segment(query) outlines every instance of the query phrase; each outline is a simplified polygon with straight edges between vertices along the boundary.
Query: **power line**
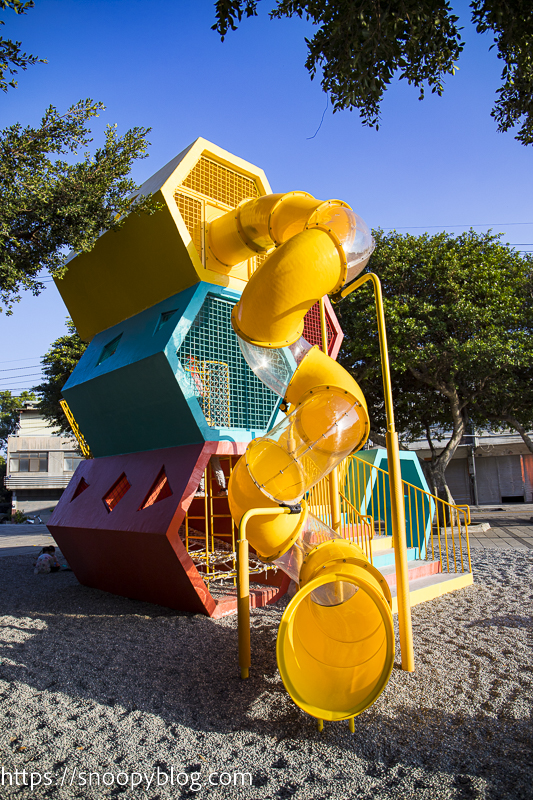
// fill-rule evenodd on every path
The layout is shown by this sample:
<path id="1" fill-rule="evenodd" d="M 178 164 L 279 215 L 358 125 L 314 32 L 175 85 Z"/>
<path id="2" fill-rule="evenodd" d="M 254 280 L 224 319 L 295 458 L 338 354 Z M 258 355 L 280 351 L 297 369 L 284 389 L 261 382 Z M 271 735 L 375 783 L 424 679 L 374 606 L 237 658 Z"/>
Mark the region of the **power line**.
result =
<path id="1" fill-rule="evenodd" d="M 20 363 L 21 361 L 34 360 L 35 360 L 39 357 L 29 357 L 27 358 L 16 359 L 12 360 L 0 361 L 0 364 L 9 363 Z M 28 368 L 30 368 L 29 365 Z"/>
<path id="2" fill-rule="evenodd" d="M 533 222 L 513 222 L 511 223 L 489 223 L 467 224 L 439 225 L 415 226 L 397 226 L 384 228 L 384 230 L 405 229 L 416 229 L 439 228 L 466 227 L 464 228 L 474 227 L 508 226 L 519 225 L 533 225 Z"/>
<path id="3" fill-rule="evenodd" d="M 36 373 L 29 373 L 24 375 L 18 376 L 11 376 L 18 380 L 19 379 L 33 377 L 40 376 L 42 375 L 41 371 Z M 8 382 L 10 381 L 10 377 L 8 376 L 4 378 L 0 378 L 0 383 Z"/>
<path id="4" fill-rule="evenodd" d="M 28 382 L 24 382 L 20 384 L 10 384 L 6 386 L 0 387 L 0 391 L 11 391 L 12 388 L 16 388 L 20 390 L 22 386 L 23 391 L 26 388 L 31 389 L 34 387 Z"/>
<path id="5" fill-rule="evenodd" d="M 22 370 L 29 368 L 34 368 L 40 365 L 37 364 L 35 365 L 29 365 L 22 367 L 5 369 L 1 369 L 0 372 L 5 372 L 10 371 L 8 372 Z M 13 376 L 16 377 L 24 377 L 22 376 Z"/>

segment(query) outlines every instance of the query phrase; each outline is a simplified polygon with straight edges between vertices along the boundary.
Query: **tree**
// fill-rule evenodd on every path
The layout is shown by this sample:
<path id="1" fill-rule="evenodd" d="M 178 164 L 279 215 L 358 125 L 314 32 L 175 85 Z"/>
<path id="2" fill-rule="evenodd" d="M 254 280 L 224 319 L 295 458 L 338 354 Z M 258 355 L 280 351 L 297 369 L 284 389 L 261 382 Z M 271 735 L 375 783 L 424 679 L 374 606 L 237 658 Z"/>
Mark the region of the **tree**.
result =
<path id="1" fill-rule="evenodd" d="M 13 76 L 17 74 L 18 69 L 26 70 L 29 65 L 33 65 L 37 63 L 46 63 L 45 59 L 40 59 L 35 56 L 26 54 L 21 51 L 21 43 L 0 37 L 0 89 L 7 93 L 8 87 L 16 88 L 17 83 Z M 26 2 L 22 0 L 0 0 L 0 10 L 4 10 L 8 9 L 12 10 L 17 14 L 24 14 L 26 11 L 34 6 L 33 0 Z M 5 24 L 1 19 L 0 26 Z"/>
<path id="2" fill-rule="evenodd" d="M 488 417 L 482 406 L 496 391 L 512 395 L 516 387 L 507 383 L 509 371 L 533 370 L 533 353 L 530 345 L 533 328 L 533 308 L 530 289 L 533 270 L 533 256 L 522 257 L 490 232 L 479 235 L 473 231 L 454 237 L 446 233 L 416 237 L 393 232 L 386 235 L 381 230 L 375 231 L 376 247 L 368 268 L 382 279 L 397 429 L 406 441 L 426 435 L 432 454 L 431 461 L 424 464 L 431 488 L 439 496 L 451 500 L 445 477 L 445 470 L 465 433 L 468 413 L 477 407 L 476 420 Z M 386 431 L 380 375 L 379 344 L 375 330 L 373 298 L 367 288 L 361 288 L 336 306 L 345 335 L 340 359 L 360 383 L 367 397 L 373 426 L 381 435 Z M 440 454 L 436 443 L 444 438 L 445 444 Z"/>
<path id="3" fill-rule="evenodd" d="M 364 125 L 379 127 L 380 107 L 384 92 L 396 76 L 419 89 L 419 99 L 423 99 L 426 86 L 434 93 L 442 96 L 445 76 L 455 74 L 457 60 L 464 47 L 458 25 L 459 20 L 446 0 L 278 0 L 270 13 L 270 18 L 305 17 L 317 28 L 313 39 L 307 40 L 308 54 L 305 66 L 313 79 L 320 68 L 322 89 L 330 96 L 334 111 L 358 109 Z M 533 17 L 530 0 L 471 0 L 472 19 L 479 33 L 492 31 L 499 58 L 503 60 L 502 83 L 492 114 L 502 132 L 521 124 L 516 138 L 524 144 L 533 144 Z M 230 29 L 234 31 L 244 15 L 248 17 L 257 15 L 258 0 L 216 0 L 216 22 L 212 27 L 224 38 Z"/>
<path id="4" fill-rule="evenodd" d="M 25 402 L 37 400 L 35 396 L 32 392 L 23 391 L 19 396 L 13 396 L 10 390 L 0 391 L 0 450 L 6 449 L 8 437 L 12 435 L 16 432 L 19 422 L 19 413 Z"/>
<path id="5" fill-rule="evenodd" d="M 497 431 L 514 428 L 521 437 L 531 453 L 533 453 L 533 441 L 527 432 L 533 429 L 533 370 L 529 369 L 509 367 L 500 377 L 499 381 L 490 385 L 484 395 L 476 399 L 471 410 L 471 416 L 474 422 L 480 427 L 488 425 L 490 429 Z M 508 391 L 511 386 L 513 391 Z"/>
<path id="6" fill-rule="evenodd" d="M 148 129 L 135 127 L 119 138 L 115 126 L 107 126 L 104 145 L 78 163 L 69 164 L 64 160 L 51 160 L 50 155 L 76 154 L 79 148 L 88 146 L 91 141 L 87 122 L 105 108 L 102 104 L 89 99 L 76 103 L 62 116 L 52 105 L 48 108 L 38 129 L 14 124 L 0 133 L 0 197 L 2 205 L 2 216 L 0 222 L 0 297 L 10 314 L 13 302 L 21 299 L 17 293 L 23 287 L 38 295 L 44 287 L 38 276 L 42 269 L 59 278 L 66 270 L 66 252 L 70 249 L 79 252 L 91 250 L 103 229 L 117 229 L 130 211 L 153 213 L 157 208 L 150 197 L 135 197 L 136 184 L 128 177 L 133 161 L 146 156 Z"/>
<path id="7" fill-rule="evenodd" d="M 52 105 L 46 110 L 39 127 L 35 128 L 16 123 L 0 132 L 0 199 L 2 210 L 0 221 L 0 298 L 8 314 L 12 312 L 13 303 L 20 300 L 19 290 L 26 289 L 37 295 L 45 288 L 38 276 L 44 270 L 58 279 L 65 273 L 67 251 L 84 252 L 91 250 L 103 230 L 118 229 L 130 212 L 153 213 L 158 207 L 149 196 L 138 195 L 137 186 L 128 176 L 134 160 L 146 157 L 148 128 L 134 127 L 121 137 L 117 135 L 116 125 L 107 125 L 104 144 L 92 153 L 86 151 L 81 161 L 73 164 L 66 160 L 89 146 L 92 141 L 88 122 L 106 108 L 102 103 L 87 99 L 78 101 L 62 115 Z M 6 73 L 14 75 L 17 66 L 23 69 L 39 60 L 20 52 L 20 43 L 0 39 L 0 88 L 8 89 Z M 0 10 L 10 9 L 24 14 L 34 3 L 20 0 L 0 0 Z M 13 80 L 8 85 L 17 86 Z"/>
<path id="8" fill-rule="evenodd" d="M 63 388 L 86 348 L 88 344 L 81 340 L 71 319 L 67 319 L 67 325 L 68 333 L 60 337 L 52 343 L 49 350 L 43 357 L 41 361 L 46 380 L 38 386 L 34 387 L 33 391 L 40 395 L 39 408 L 48 421 L 62 432 L 72 434 L 71 428 L 59 403 Z"/>

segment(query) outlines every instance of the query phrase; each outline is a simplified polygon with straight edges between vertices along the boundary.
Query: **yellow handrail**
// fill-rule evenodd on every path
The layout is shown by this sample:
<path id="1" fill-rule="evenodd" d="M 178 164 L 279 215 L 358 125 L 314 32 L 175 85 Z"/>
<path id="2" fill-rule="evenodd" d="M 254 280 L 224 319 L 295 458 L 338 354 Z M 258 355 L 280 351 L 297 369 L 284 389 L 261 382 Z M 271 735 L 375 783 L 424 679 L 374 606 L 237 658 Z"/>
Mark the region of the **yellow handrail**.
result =
<path id="1" fill-rule="evenodd" d="M 472 572 L 468 526 L 470 522 L 470 506 L 460 506 L 452 504 L 402 479 L 402 485 L 406 515 L 408 521 L 411 545 L 417 547 L 420 557 L 429 558 L 429 550 L 433 560 L 437 551 L 443 572 Z M 388 476 L 388 472 L 354 455 L 350 457 L 350 466 L 346 473 L 346 493 L 359 509 L 371 507 L 372 511 L 378 509 L 378 520 L 381 520 L 381 508 L 386 509 L 388 501 L 385 492 L 385 480 Z M 465 569 L 463 546 L 465 546 L 469 566 Z M 385 514 L 385 533 L 387 533 L 388 522 Z M 357 482 L 354 478 L 354 471 L 357 475 Z M 422 518 L 424 527 L 423 532 L 421 524 Z M 361 482 L 361 471 L 364 477 Z"/>
<path id="2" fill-rule="evenodd" d="M 93 457 L 92 453 L 78 425 L 66 400 L 62 399 L 60 401 L 60 405 L 69 423 L 73 433 L 77 440 L 81 451 L 83 455 L 86 459 L 92 459 Z"/>
<path id="3" fill-rule="evenodd" d="M 372 564 L 372 552 L 370 542 L 373 532 L 373 520 L 371 515 L 361 514 L 339 488 L 338 494 L 339 502 L 338 506 L 339 520 L 339 527 L 337 532 L 347 540 L 354 540 L 364 551 Z M 307 500 L 309 509 L 312 514 L 331 527 L 331 520 L 335 513 L 330 503 L 331 494 L 330 489 L 330 476 L 326 476 L 310 490 Z M 353 527 L 358 527 L 360 532 L 356 532 L 354 538 Z M 338 470 L 343 470 L 341 464 Z"/>

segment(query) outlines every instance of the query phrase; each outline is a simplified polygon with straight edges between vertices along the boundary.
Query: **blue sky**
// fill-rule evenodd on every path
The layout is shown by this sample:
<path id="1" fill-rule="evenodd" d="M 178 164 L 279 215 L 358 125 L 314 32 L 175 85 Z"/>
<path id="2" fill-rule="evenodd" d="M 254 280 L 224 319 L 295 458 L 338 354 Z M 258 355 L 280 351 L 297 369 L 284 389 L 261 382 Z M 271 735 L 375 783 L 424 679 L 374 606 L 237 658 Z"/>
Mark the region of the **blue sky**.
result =
<path id="1" fill-rule="evenodd" d="M 312 35 L 312 27 L 303 20 L 268 21 L 269 0 L 260 2 L 260 17 L 243 21 L 238 31 L 229 34 L 223 44 L 212 28 L 215 4 L 210 0 L 161 0 L 157 3 L 123 0 L 36 0 L 35 8 L 22 17 L 5 11 L 3 36 L 22 40 L 23 49 L 49 61 L 19 74 L 19 87 L 0 97 L 2 128 L 15 122 L 36 124 L 50 103 L 63 111 L 80 98 L 92 97 L 105 103 L 107 110 L 93 126 L 97 144 L 106 123 L 117 124 L 120 133 L 135 125 L 151 127 L 149 158 L 136 163 L 132 177 L 141 183 L 200 135 L 264 169 L 274 191 L 305 190 L 322 199 L 334 197 L 347 201 L 371 226 L 414 233 L 492 228 L 520 250 L 533 250 L 533 147 L 523 147 L 509 134 L 498 134 L 490 115 L 501 70 L 489 35 L 479 36 L 470 25 L 467 1 L 453 4 L 463 23 L 466 46 L 455 77 L 447 79 L 444 98 L 431 95 L 419 103 L 417 90 L 398 81 L 385 95 L 380 132 L 363 127 L 356 112 L 333 113 L 329 105 L 317 133 L 327 101 L 317 80 L 311 82 L 304 66 L 306 51 L 304 37 Z M 40 297 L 24 296 L 11 317 L 0 316 L 0 389 L 23 390 L 39 381 L 39 361 L 51 342 L 65 331 L 66 308 L 51 283 Z"/>

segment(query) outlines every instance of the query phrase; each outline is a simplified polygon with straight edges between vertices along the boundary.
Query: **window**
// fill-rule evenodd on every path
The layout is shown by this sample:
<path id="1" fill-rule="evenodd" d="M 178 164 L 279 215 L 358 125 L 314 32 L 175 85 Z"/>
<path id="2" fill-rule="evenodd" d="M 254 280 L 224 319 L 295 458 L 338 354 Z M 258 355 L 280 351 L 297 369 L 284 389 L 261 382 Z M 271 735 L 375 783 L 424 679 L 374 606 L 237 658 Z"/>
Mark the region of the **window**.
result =
<path id="1" fill-rule="evenodd" d="M 22 452 L 10 457 L 10 472 L 48 472 L 48 452 L 41 453 L 37 452 L 25 453 Z"/>
<path id="2" fill-rule="evenodd" d="M 64 471 L 75 471 L 80 462 L 84 460 L 82 456 L 76 455 L 65 455 L 64 460 Z"/>

